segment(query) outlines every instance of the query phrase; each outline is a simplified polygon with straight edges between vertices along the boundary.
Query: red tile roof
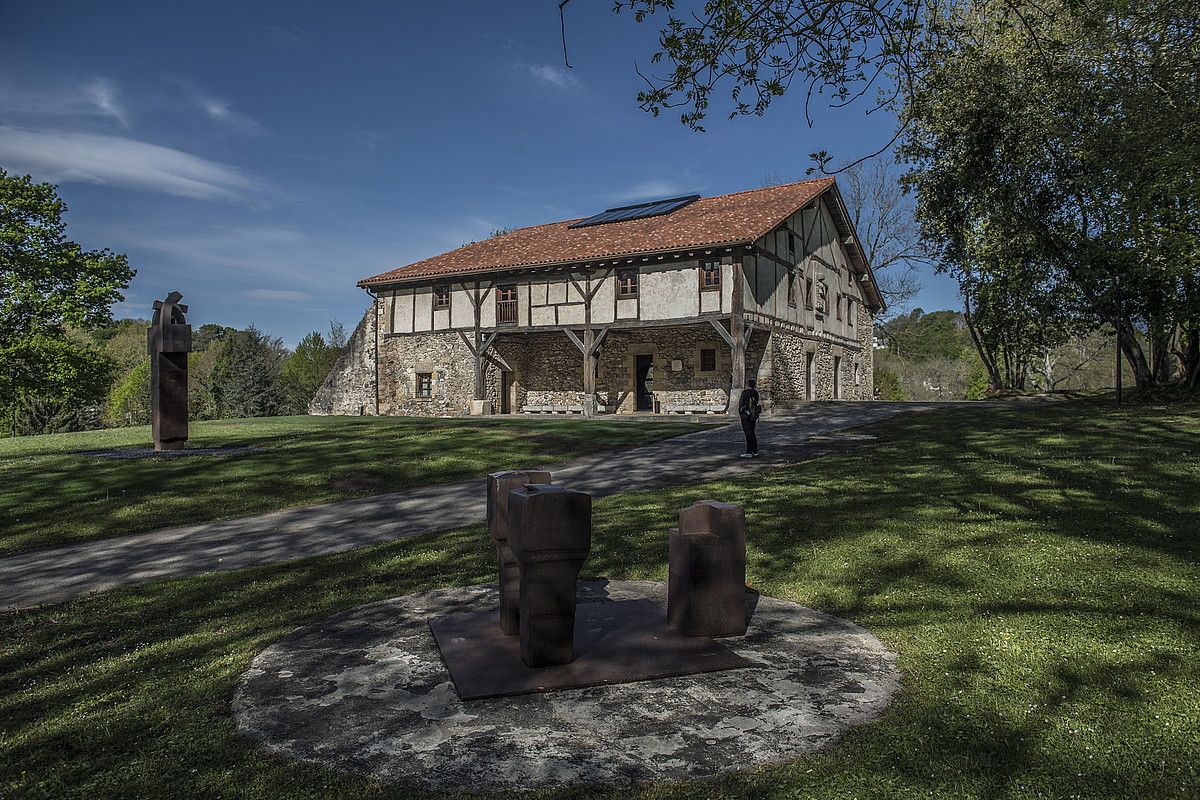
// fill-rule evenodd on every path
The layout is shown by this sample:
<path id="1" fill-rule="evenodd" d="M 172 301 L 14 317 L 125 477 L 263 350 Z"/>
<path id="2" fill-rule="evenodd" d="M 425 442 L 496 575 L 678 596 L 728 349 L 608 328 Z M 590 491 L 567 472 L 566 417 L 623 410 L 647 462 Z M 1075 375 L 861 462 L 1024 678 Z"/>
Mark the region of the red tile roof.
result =
<path id="1" fill-rule="evenodd" d="M 423 278 L 457 276 L 519 268 L 582 262 L 620 256 L 750 242 L 771 231 L 790 215 L 835 185 L 833 177 L 703 198 L 667 215 L 570 229 L 574 219 L 518 229 L 504 235 L 482 241 L 359 281 L 364 287 Z"/>

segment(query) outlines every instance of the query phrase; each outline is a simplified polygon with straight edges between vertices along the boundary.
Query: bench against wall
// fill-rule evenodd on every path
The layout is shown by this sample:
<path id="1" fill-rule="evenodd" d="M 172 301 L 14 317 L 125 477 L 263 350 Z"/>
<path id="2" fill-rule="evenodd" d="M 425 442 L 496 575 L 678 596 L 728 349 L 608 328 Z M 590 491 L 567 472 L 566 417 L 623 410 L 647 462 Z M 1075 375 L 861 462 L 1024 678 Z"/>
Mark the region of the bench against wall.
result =
<path id="1" fill-rule="evenodd" d="M 661 408 L 663 413 L 669 414 L 676 413 L 684 414 L 687 413 L 724 414 L 727 407 L 723 404 L 702 404 L 694 405 L 672 404 L 664 404 Z"/>

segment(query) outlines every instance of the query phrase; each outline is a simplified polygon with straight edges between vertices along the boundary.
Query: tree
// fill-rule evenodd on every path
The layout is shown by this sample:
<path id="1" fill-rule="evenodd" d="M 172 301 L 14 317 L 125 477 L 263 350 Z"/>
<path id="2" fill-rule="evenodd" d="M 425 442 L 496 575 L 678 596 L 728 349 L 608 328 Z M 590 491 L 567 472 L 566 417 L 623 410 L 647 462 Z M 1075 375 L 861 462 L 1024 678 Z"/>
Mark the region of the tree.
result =
<path id="1" fill-rule="evenodd" d="M 151 419 L 151 366 L 148 359 L 134 367 L 113 383 L 105 405 L 104 422 L 115 427 L 150 424 Z"/>
<path id="2" fill-rule="evenodd" d="M 910 361 L 922 361 L 934 358 L 957 359 L 971 346 L 962 315 L 955 311 L 945 310 L 926 313 L 918 307 L 908 314 L 893 318 L 886 327 L 886 333 L 889 352 L 900 359 Z"/>
<path id="3" fill-rule="evenodd" d="M 279 414 L 284 407 L 285 398 L 279 384 L 279 376 L 282 365 L 288 354 L 280 339 L 269 337 L 252 325 L 243 331 L 237 331 L 229 340 L 214 365 L 212 376 L 212 391 L 217 411 L 220 417 L 249 417 L 272 416 Z"/>
<path id="4" fill-rule="evenodd" d="M 0 167 L 0 345 L 9 346 L 25 337 L 60 333 L 69 325 L 87 329 L 111 322 L 110 305 L 124 299 L 122 293 L 134 275 L 125 256 L 106 250 L 88 251 L 66 238 L 66 226 L 62 217 L 68 208 L 49 183 L 34 184 L 30 176 L 11 176 Z"/>
<path id="5" fill-rule="evenodd" d="M 923 231 L 952 261 L 948 269 L 973 271 L 960 244 L 983 232 L 993 241 L 1032 235 L 1043 264 L 1083 297 L 1093 318 L 1112 325 L 1139 387 L 1178 377 L 1194 388 L 1200 376 L 1200 158 L 1200 0 L 1094 1 L 973 0 L 951 5 L 892 0 L 864 5 L 834 0 L 708 0 L 688 19 L 669 15 L 650 62 L 670 65 L 662 74 L 648 75 L 638 101 L 650 114 L 682 107 L 681 122 L 701 131 L 715 88 L 728 85 L 733 115 L 764 113 L 772 100 L 799 83 L 808 98 L 823 97 L 834 107 L 846 106 L 878 88 L 875 108 L 889 106 L 901 112 L 902 157 L 914 162 Z M 630 10 L 639 22 L 676 7 L 675 0 L 619 0 L 617 10 Z M 832 160 L 822 151 L 811 154 L 822 169 Z"/>
<path id="6" fill-rule="evenodd" d="M 344 327 L 339 323 L 331 322 L 329 340 L 316 331 L 309 333 L 301 340 L 296 349 L 284 362 L 280 375 L 280 384 L 284 399 L 285 413 L 302 414 L 307 412 L 309 403 L 326 378 L 340 356 L 345 345 Z"/>
<path id="7" fill-rule="evenodd" d="M 615 11 L 628 11 L 640 23 L 662 10 L 670 14 L 659 33 L 659 50 L 650 57 L 651 64 L 669 63 L 666 74 L 642 76 L 648 85 L 637 97 L 643 109 L 657 116 L 664 110 L 681 108 L 681 123 L 702 131 L 714 90 L 722 82 L 730 82 L 731 116 L 763 114 L 771 103 L 798 82 L 808 98 L 827 95 L 831 104 L 843 107 L 878 87 L 883 96 L 875 100 L 877 109 L 893 101 L 905 91 L 919 69 L 921 43 L 935 32 L 926 23 L 926 4 L 912 0 L 882 0 L 870 4 L 841 0 L 708 0 L 686 20 L 673 15 L 676 0 L 616 0 Z"/>
<path id="8" fill-rule="evenodd" d="M 883 367 L 877 367 L 874 374 L 875 394 L 875 399 L 886 401 L 906 401 L 910 399 L 902 385 L 899 376 L 890 369 Z"/>
<path id="9" fill-rule="evenodd" d="M 88 329 L 111 322 L 110 305 L 120 300 L 134 273 L 124 256 L 106 250 L 88 251 L 66 238 L 65 205 L 50 183 L 35 184 L 29 176 L 12 176 L 0 168 L 0 410 L 11 419 L 23 409 L 31 412 L 19 426 L 23 432 L 37 432 L 41 423 L 59 428 L 85 424 L 91 417 L 83 411 L 99 404 L 105 392 L 112 365 L 92 347 L 68 335 L 68 328 Z"/>
<path id="10" fill-rule="evenodd" d="M 96 408 L 105 394 L 112 377 L 112 363 L 101 354 L 62 335 L 38 333 L 18 339 L 13 344 L 0 348 L 0 398 L 6 398 L 4 410 L 12 435 L 23 435 L 81 429 L 92 426 L 97 417 Z"/>
<path id="11" fill-rule="evenodd" d="M 903 116 L 908 131 L 901 153 L 916 166 L 910 178 L 918 193 L 918 215 L 928 240 L 938 246 L 941 264 L 955 275 L 975 306 L 968 317 L 977 321 L 990 304 L 993 322 L 1026 312 L 1028 305 L 1053 296 L 1059 302 L 1076 303 L 1093 328 L 1104 321 L 1120 332 L 1120 345 L 1140 388 L 1175 378 L 1169 362 L 1173 342 L 1183 378 L 1197 358 L 1192 335 L 1200 327 L 1198 255 L 1200 248 L 1200 92 L 1195 77 L 1200 66 L 1200 3 L 1150 0 L 1135 7 L 1115 2 L 1084 6 L 1067 3 L 1044 4 L 1045 16 L 1023 18 L 1005 4 L 981 2 L 950 12 L 943 25 L 954 33 L 929 54 L 923 81 L 908 99 Z M 1030 338 L 1012 341 L 1025 358 L 1043 352 L 1075 322 L 1069 312 L 1063 319 L 1037 320 Z M 988 371 L 1008 381 L 998 363 Z M 986 332 L 980 356 L 988 363 Z"/>

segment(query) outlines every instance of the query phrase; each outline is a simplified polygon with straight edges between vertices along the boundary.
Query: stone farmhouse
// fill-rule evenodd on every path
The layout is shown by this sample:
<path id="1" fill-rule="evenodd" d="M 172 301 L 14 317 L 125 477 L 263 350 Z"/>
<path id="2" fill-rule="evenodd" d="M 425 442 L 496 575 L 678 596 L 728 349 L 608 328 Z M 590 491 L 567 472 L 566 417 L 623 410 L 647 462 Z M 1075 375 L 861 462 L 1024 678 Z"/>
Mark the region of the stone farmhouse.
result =
<path id="1" fill-rule="evenodd" d="M 873 318 L 885 305 L 835 181 L 827 178 L 712 197 L 685 197 L 606 210 L 592 217 L 522 228 L 359 281 L 373 300 L 342 358 L 311 403 L 312 414 L 462 415 L 570 412 L 585 414 L 726 413 L 748 378 L 756 378 L 765 406 L 790 406 L 806 400 L 870 399 L 873 395 Z"/>

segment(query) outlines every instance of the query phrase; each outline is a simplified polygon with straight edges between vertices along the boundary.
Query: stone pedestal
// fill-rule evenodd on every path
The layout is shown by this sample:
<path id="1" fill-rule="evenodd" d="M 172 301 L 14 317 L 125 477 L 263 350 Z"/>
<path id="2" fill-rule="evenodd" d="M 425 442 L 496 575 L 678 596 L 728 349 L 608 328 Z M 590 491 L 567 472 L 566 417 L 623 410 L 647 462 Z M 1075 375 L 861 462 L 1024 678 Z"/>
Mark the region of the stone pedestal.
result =
<path id="1" fill-rule="evenodd" d="M 470 406 L 470 416 L 488 416 L 492 415 L 492 402 L 489 400 L 472 400 Z"/>
<path id="2" fill-rule="evenodd" d="M 509 542 L 509 493 L 528 484 L 552 484 L 551 473 L 544 471 L 505 471 L 491 474 L 487 477 L 487 524 L 495 547 L 499 584 L 500 606 L 500 627 L 504 634 L 514 636 L 519 635 L 519 568 Z"/>
<path id="3" fill-rule="evenodd" d="M 745 605 L 745 571 L 746 549 L 744 511 L 739 506 L 713 501 L 701 501 L 680 511 L 679 528 L 671 531 L 669 542 L 668 623 L 687 636 L 716 636 L 743 635 L 746 630 Z"/>
<path id="4" fill-rule="evenodd" d="M 597 397 L 593 394 L 585 394 L 582 399 L 583 416 L 588 417 L 595 417 L 598 413 L 598 402 Z"/>
<path id="5" fill-rule="evenodd" d="M 509 543 L 520 569 L 519 609 L 521 657 L 525 664 L 532 667 L 566 664 L 572 662 L 576 603 L 576 585 L 578 574 L 590 550 L 591 530 L 591 495 L 557 486 L 530 484 L 509 494 Z"/>

